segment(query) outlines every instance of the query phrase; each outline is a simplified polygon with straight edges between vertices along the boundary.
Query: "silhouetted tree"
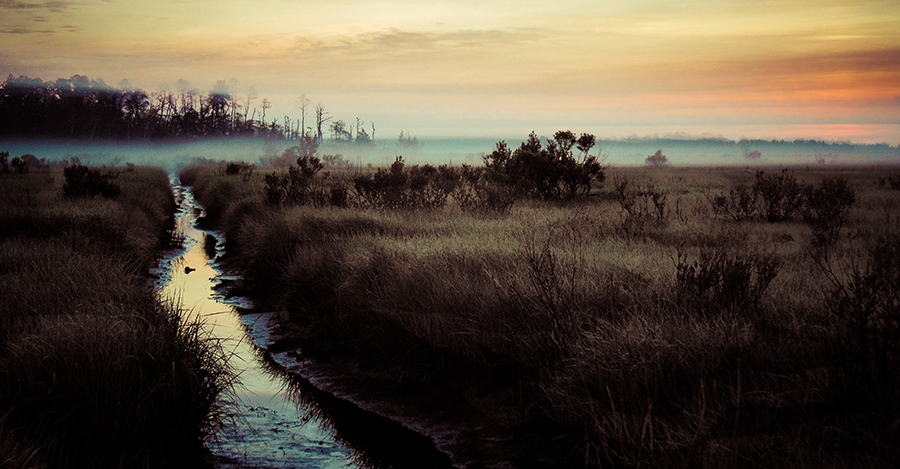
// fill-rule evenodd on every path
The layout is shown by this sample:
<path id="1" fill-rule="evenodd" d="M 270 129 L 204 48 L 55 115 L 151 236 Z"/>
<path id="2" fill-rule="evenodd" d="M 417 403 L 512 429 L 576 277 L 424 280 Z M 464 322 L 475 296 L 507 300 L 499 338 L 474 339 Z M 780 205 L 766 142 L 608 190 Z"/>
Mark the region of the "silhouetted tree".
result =
<path id="1" fill-rule="evenodd" d="M 544 146 L 533 131 L 516 151 L 510 151 L 505 142 L 499 142 L 495 151 L 485 157 L 486 177 L 493 182 L 514 188 L 519 195 L 536 195 L 546 199 L 564 197 L 571 198 L 581 193 L 588 194 L 593 183 L 604 179 L 602 167 L 593 156 L 588 156 L 589 144 L 594 137 L 583 133 L 581 140 L 585 157 L 580 161 L 576 160 L 571 149 L 579 141 L 571 131 L 560 131 Z"/>
<path id="2" fill-rule="evenodd" d="M 648 156 L 645 160 L 645 164 L 655 167 L 662 167 L 667 165 L 668 163 L 667 157 L 663 154 L 661 150 L 657 150 L 657 152 L 653 155 Z"/>

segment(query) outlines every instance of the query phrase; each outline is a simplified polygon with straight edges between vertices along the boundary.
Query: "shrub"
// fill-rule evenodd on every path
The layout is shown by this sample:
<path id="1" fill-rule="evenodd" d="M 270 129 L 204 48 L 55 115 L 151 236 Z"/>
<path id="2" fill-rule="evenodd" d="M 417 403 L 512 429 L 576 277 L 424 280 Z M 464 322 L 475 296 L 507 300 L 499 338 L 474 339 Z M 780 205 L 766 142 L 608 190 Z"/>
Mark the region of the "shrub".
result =
<path id="1" fill-rule="evenodd" d="M 791 172 L 785 169 L 779 174 L 771 175 L 762 170 L 757 171 L 753 187 L 753 191 L 759 196 L 762 202 L 764 216 L 768 222 L 778 222 L 792 219 L 802 205 L 802 188 Z"/>
<path id="2" fill-rule="evenodd" d="M 12 169 L 18 172 L 23 173 L 28 171 L 28 166 L 26 162 L 20 157 L 14 157 L 11 161 L 11 165 Z"/>
<path id="3" fill-rule="evenodd" d="M 668 222 L 670 211 L 668 204 L 668 192 L 657 189 L 652 179 L 648 184 L 634 184 L 627 178 L 618 176 L 615 180 L 615 189 L 618 196 L 624 218 L 620 228 L 628 238 L 638 232 L 642 231 L 648 227 L 658 227 L 665 226 Z"/>
<path id="4" fill-rule="evenodd" d="M 407 168 L 399 155 L 389 169 L 380 169 L 374 174 L 360 174 L 353 177 L 352 183 L 362 205 L 379 209 L 436 209 L 444 206 L 448 198 L 460 184 L 460 174 L 450 167 L 445 165 L 438 167 L 426 164 L 421 166 L 417 165 Z"/>
<path id="5" fill-rule="evenodd" d="M 108 181 L 114 177 L 109 174 L 102 175 L 98 170 L 93 170 L 81 165 L 73 165 L 64 169 L 65 181 L 63 187 L 63 192 L 65 196 L 70 198 L 85 197 L 93 197 L 101 194 L 104 198 L 111 198 L 115 197 L 121 193 L 121 187 Z"/>
<path id="6" fill-rule="evenodd" d="M 730 190 L 727 195 L 723 194 L 711 197 L 707 196 L 710 203 L 715 214 L 727 216 L 738 222 L 744 221 L 749 219 L 756 215 L 759 210 L 758 203 L 758 194 L 749 187 L 742 185 L 734 189 Z"/>
<path id="7" fill-rule="evenodd" d="M 900 239 L 894 235 L 881 235 L 867 248 L 865 253 L 854 260 L 846 275 L 837 275 L 832 266 L 822 262 L 820 266 L 833 286 L 827 297 L 829 309 L 842 325 L 849 349 L 847 356 L 852 378 L 865 380 L 864 385 L 874 382 L 889 382 L 897 379 L 895 373 L 900 359 Z"/>
<path id="8" fill-rule="evenodd" d="M 254 165 L 244 162 L 228 162 L 225 167 L 225 174 L 230 176 L 234 176 L 241 175 L 246 181 L 253 174 Z"/>
<path id="9" fill-rule="evenodd" d="M 594 135 L 584 134 L 577 140 L 571 131 L 558 131 L 545 147 L 533 131 L 515 152 L 508 149 L 505 142 L 499 142 L 495 151 L 485 157 L 486 176 L 491 182 L 508 186 L 521 195 L 532 195 L 547 199 L 564 197 L 571 198 L 579 194 L 588 195 L 594 181 L 602 182 L 604 178 L 603 168 L 596 157 L 588 154 L 595 141 Z M 577 144 L 584 154 L 580 162 L 575 157 L 571 148 Z"/>
<path id="10" fill-rule="evenodd" d="M 856 193 L 845 178 L 826 178 L 817 186 L 808 185 L 803 187 L 804 202 L 801 208 L 801 212 L 805 221 L 813 230 L 815 244 L 822 244 L 837 239 L 849 208 L 855 203 Z"/>
<path id="11" fill-rule="evenodd" d="M 205 165 L 195 164 L 183 168 L 179 170 L 177 174 L 179 179 L 180 183 L 185 186 L 192 186 L 202 172 L 205 171 L 206 167 Z"/>
<path id="12" fill-rule="evenodd" d="M 688 262 L 687 257 L 679 253 L 675 265 L 680 300 L 699 301 L 700 310 L 708 311 L 710 306 L 719 311 L 731 311 L 742 310 L 756 305 L 772 280 L 777 276 L 781 266 L 779 261 L 772 255 L 761 255 L 757 254 L 739 255 L 728 254 L 722 248 L 703 252 L 695 262 Z"/>
<path id="13" fill-rule="evenodd" d="M 265 176 L 265 182 L 264 195 L 267 202 L 272 206 L 279 207 L 286 205 L 300 205 L 312 202 L 318 202 L 317 205 L 323 205 L 326 198 L 320 193 L 315 193 L 311 189 L 312 184 L 323 165 L 317 157 L 307 156 L 299 156 L 297 160 L 297 165 L 291 166 L 286 174 L 271 173 Z"/>
<path id="14" fill-rule="evenodd" d="M 495 183 L 484 177 L 484 171 L 464 164 L 459 170 L 460 182 L 452 192 L 452 196 L 464 212 L 486 214 L 490 213 L 507 214 L 515 201 L 515 194 L 513 189 L 506 185 Z"/>
<path id="15" fill-rule="evenodd" d="M 657 167 L 662 167 L 667 165 L 668 163 L 667 157 L 663 153 L 662 155 L 662 150 L 657 150 L 657 152 L 653 155 L 648 156 L 645 160 L 645 163 L 650 166 Z"/>

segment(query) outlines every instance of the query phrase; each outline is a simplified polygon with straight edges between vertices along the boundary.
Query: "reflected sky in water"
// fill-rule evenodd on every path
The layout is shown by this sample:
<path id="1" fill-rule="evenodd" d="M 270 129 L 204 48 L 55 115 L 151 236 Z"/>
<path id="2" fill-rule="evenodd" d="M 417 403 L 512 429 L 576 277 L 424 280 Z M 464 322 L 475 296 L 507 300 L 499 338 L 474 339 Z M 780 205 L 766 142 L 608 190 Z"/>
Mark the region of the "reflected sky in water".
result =
<path id="1" fill-rule="evenodd" d="M 157 287 L 163 297 L 179 300 L 185 313 L 203 321 L 211 336 L 220 341 L 239 375 L 240 383 L 233 395 L 221 398 L 226 405 L 225 427 L 208 440 L 208 446 L 217 458 L 219 467 L 392 468 L 452 467 L 450 456 L 438 451 L 432 440 L 395 422 L 317 388 L 308 380 L 296 373 L 303 365 L 282 353 L 276 359 L 255 344 L 269 342 L 274 312 L 256 312 L 240 315 L 235 307 L 250 309 L 252 305 L 244 298 L 227 298 L 215 291 L 216 284 L 230 276 L 209 260 L 208 254 L 220 252 L 223 244 L 221 233 L 197 230 L 195 222 L 201 211 L 189 191 L 174 185 L 181 206 L 176 220 L 178 233 L 184 237 L 183 247 L 170 253 L 159 263 Z"/>

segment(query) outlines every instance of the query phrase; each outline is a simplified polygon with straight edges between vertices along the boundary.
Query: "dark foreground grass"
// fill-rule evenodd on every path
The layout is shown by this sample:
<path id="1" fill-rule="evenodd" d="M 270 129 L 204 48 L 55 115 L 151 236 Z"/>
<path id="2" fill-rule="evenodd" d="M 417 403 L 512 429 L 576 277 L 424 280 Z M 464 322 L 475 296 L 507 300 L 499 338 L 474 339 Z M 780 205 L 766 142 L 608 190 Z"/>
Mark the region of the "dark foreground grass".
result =
<path id="1" fill-rule="evenodd" d="M 438 210 L 376 211 L 353 207 L 354 193 L 349 193 L 349 208 L 269 207 L 263 199 L 262 173 L 242 180 L 215 168 L 195 173 L 195 193 L 227 236 L 230 261 L 243 269 L 248 287 L 284 310 L 280 348 L 296 348 L 365 377 L 369 392 L 409 403 L 434 418 L 480 427 L 469 450 L 461 459 L 478 463 L 508 461 L 523 467 L 888 467 L 900 457 L 900 368 L 900 240 L 897 205 L 900 193 L 876 181 L 895 168 L 769 168 L 762 174 L 739 168 L 612 169 L 613 187 L 595 191 L 600 196 L 563 202 L 518 201 L 507 214 L 468 214 L 452 203 Z M 755 183 L 790 181 L 791 194 L 801 197 L 803 187 L 852 187 L 855 200 L 823 234 L 820 217 L 805 220 L 800 200 L 795 213 L 780 211 L 777 223 L 768 220 L 773 198 L 748 199 L 738 220 L 720 209 L 730 190 Z"/>
<path id="2" fill-rule="evenodd" d="M 0 467 L 80 468 L 85 467 L 201 467 L 205 456 L 204 438 L 218 423 L 217 395 L 228 387 L 230 380 L 223 353 L 217 343 L 206 336 L 198 323 L 185 322 L 176 305 L 158 299 L 148 284 L 147 271 L 171 229 L 174 203 L 167 176 L 162 170 L 141 168 L 118 172 L 113 180 L 123 190 L 116 198 L 67 198 L 62 196 L 63 176 L 59 169 L 20 174 L 0 174 L 0 316 Z"/>

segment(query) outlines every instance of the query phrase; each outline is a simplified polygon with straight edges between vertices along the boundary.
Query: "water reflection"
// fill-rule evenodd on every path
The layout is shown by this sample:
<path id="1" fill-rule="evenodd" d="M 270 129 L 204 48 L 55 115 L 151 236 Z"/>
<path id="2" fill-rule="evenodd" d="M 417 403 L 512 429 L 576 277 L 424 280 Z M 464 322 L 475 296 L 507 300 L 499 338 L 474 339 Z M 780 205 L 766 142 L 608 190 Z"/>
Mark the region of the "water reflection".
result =
<path id="1" fill-rule="evenodd" d="M 450 458 L 436 449 L 433 441 L 395 422 L 364 410 L 317 388 L 301 376 L 290 372 L 254 343 L 254 337 L 264 343 L 270 333 L 269 313 L 239 315 L 235 307 L 250 308 L 245 299 L 236 298 L 224 299 L 221 294 L 214 294 L 214 287 L 227 276 L 217 268 L 214 262 L 223 244 L 219 233 L 196 230 L 195 221 L 201 211 L 189 191 L 175 185 L 176 193 L 181 203 L 177 218 L 177 229 L 184 238 L 184 247 L 171 253 L 163 259 L 157 272 L 157 287 L 163 297 L 178 298 L 188 314 L 201 318 L 212 335 L 223 344 L 239 374 L 240 385 L 225 407 L 229 410 L 224 428 L 210 438 L 207 444 L 216 457 L 218 468 L 264 467 L 345 468 L 391 468 L 452 467 Z"/>

